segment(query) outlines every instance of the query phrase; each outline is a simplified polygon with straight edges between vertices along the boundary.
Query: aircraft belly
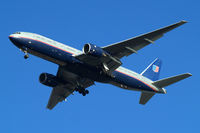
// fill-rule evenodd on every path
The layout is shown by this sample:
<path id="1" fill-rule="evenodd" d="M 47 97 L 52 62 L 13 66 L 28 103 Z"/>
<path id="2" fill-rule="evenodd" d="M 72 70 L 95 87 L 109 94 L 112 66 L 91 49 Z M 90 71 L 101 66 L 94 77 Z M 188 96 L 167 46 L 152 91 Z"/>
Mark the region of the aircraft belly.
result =
<path id="1" fill-rule="evenodd" d="M 26 49 L 27 47 L 27 51 L 32 54 L 40 57 L 49 61 L 54 62 L 54 63 L 63 65 L 63 63 L 70 63 L 74 61 L 78 61 L 72 56 L 72 54 L 65 51 L 59 49 L 53 46 L 53 45 L 51 46 L 44 43 L 29 39 L 23 38 L 25 39 L 21 40 L 21 44 L 22 44 L 24 48 L 22 49 Z"/>
<path id="2" fill-rule="evenodd" d="M 114 81 L 111 82 L 109 83 L 120 88 L 127 90 L 140 91 L 141 91 L 141 89 L 135 88 L 130 87 L 124 84 L 122 84 L 118 82 L 112 82 Z"/>
<path id="3" fill-rule="evenodd" d="M 146 83 L 143 81 L 137 78 L 132 77 L 116 71 L 114 72 L 113 73 L 115 77 L 110 83 L 121 88 L 129 90 L 142 91 L 150 91 L 154 92 L 154 89 Z"/>
<path id="4" fill-rule="evenodd" d="M 33 55 L 37 56 L 41 58 L 54 63 L 60 65 L 66 65 L 66 63 L 62 61 L 56 59 L 48 56 L 44 54 L 34 51 L 30 49 L 29 48 L 28 53 L 29 53 Z"/>

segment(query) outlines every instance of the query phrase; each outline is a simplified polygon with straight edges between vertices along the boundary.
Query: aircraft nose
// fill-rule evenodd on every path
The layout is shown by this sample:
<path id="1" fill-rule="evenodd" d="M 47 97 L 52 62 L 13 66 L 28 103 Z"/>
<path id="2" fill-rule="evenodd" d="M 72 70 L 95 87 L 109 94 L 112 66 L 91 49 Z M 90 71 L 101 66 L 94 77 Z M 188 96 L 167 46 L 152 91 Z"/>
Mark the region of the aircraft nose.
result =
<path id="1" fill-rule="evenodd" d="M 13 34 L 12 34 L 10 35 L 9 36 L 10 41 L 13 37 Z"/>
<path id="2" fill-rule="evenodd" d="M 12 35 L 9 35 L 9 38 L 12 43 L 14 43 L 15 39 L 14 34 L 10 34 Z"/>
<path id="3" fill-rule="evenodd" d="M 18 38 L 15 34 L 11 34 L 10 36 L 9 34 L 9 39 L 15 46 L 20 47 L 21 47 L 20 44 L 19 40 L 20 42 L 19 38 L 19 36 Z"/>

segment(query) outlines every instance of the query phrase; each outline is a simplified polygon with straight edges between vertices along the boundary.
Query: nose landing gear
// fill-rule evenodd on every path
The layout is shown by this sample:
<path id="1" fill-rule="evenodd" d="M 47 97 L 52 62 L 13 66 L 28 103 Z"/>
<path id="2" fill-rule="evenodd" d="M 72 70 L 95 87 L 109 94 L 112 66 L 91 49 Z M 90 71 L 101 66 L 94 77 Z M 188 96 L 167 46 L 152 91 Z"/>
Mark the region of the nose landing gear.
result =
<path id="1" fill-rule="evenodd" d="M 25 56 L 24 54 L 24 59 L 28 59 L 29 57 L 26 47 L 25 50 L 19 49 L 24 52 Z"/>
<path id="2" fill-rule="evenodd" d="M 26 53 L 28 52 L 25 52 L 24 59 L 28 59 L 29 57 L 30 56 Z"/>

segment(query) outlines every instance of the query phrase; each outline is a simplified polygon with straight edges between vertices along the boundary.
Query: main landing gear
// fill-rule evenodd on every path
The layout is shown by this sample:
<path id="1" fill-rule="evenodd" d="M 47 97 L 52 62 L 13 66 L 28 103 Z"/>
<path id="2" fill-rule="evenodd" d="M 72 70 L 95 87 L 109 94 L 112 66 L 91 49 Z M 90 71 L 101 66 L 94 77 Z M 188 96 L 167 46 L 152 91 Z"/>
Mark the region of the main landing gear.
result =
<path id="1" fill-rule="evenodd" d="M 80 87 L 79 87 L 74 90 L 78 92 L 84 96 L 86 96 L 86 94 L 89 94 L 89 91 L 84 88 Z"/>

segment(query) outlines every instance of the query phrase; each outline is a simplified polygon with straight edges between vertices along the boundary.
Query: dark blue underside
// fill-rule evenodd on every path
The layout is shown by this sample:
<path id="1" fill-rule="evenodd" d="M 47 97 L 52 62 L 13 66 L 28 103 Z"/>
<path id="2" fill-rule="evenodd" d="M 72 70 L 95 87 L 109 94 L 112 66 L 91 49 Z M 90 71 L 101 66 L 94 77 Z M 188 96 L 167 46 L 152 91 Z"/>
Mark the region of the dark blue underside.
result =
<path id="1" fill-rule="evenodd" d="M 24 45 L 26 47 L 31 50 L 35 51 L 39 53 L 43 53 L 41 54 L 46 55 L 52 58 L 54 58 L 60 61 L 67 62 L 73 62 L 74 60 L 79 61 L 77 60 L 73 57 L 71 53 L 67 52 L 51 46 L 41 42 L 34 40 L 23 38 L 22 37 L 21 41 Z M 30 42 L 32 43 L 27 43 Z"/>
<path id="2" fill-rule="evenodd" d="M 134 89 L 144 90 L 147 91 L 154 91 L 154 90 L 145 84 L 141 81 L 137 79 L 122 73 L 118 72 L 119 71 L 114 71 L 113 74 L 115 77 L 114 81 L 123 85 L 125 85 Z"/>
<path id="3" fill-rule="evenodd" d="M 101 77 L 98 74 L 96 67 L 89 66 L 73 57 L 71 53 L 67 52 L 57 48 L 45 43 L 38 41 L 25 38 L 22 38 L 16 42 L 14 44 L 21 48 L 27 48 L 31 50 L 35 51 L 42 54 L 60 61 L 65 62 L 68 64 L 66 68 L 70 71 L 71 71 L 83 77 L 92 78 L 91 80 L 100 81 L 102 81 L 98 79 L 108 79 L 105 77 Z M 124 85 L 130 88 L 148 91 L 154 91 L 153 89 L 145 84 L 141 81 L 137 79 L 122 73 L 114 70 L 113 75 L 116 77 L 108 80 L 112 80 L 112 82 L 113 82 Z M 30 42 L 32 43 L 27 43 Z"/>

